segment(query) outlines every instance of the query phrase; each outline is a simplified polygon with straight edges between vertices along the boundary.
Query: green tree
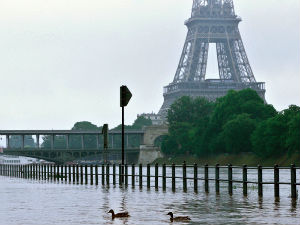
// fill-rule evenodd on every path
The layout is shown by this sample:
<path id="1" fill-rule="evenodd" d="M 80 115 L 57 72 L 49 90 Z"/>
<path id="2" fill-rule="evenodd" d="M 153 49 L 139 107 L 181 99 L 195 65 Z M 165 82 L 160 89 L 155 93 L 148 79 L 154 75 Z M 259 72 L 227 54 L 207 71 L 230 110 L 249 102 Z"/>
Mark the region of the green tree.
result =
<path id="1" fill-rule="evenodd" d="M 203 98 L 196 98 L 194 99 L 188 96 L 184 96 L 174 102 L 171 106 L 168 112 L 169 132 L 169 137 L 166 137 L 162 144 L 162 149 L 165 153 L 184 154 L 190 153 L 197 154 L 201 154 L 200 144 L 199 140 L 207 126 L 209 121 L 209 117 L 213 109 L 214 104 Z"/>
<path id="2" fill-rule="evenodd" d="M 299 150 L 299 139 L 300 127 L 299 122 L 300 110 L 299 106 L 291 105 L 288 109 L 284 110 L 274 117 L 260 123 L 256 130 L 254 132 L 251 138 L 254 152 L 259 155 L 265 157 L 275 156 L 279 156 L 288 152 L 292 153 Z"/>
<path id="3" fill-rule="evenodd" d="M 295 152 L 300 151 L 300 114 L 298 113 L 289 121 L 288 126 L 288 133 L 286 142 L 286 146 L 288 150 L 289 154 L 291 154 Z"/>
<path id="4" fill-rule="evenodd" d="M 249 114 L 242 114 L 238 115 L 234 118 L 226 123 L 223 128 L 221 135 L 225 144 L 226 152 L 229 153 L 233 153 L 248 152 L 252 151 L 251 141 L 250 139 L 252 134 L 256 127 L 256 123 L 255 120 L 251 119 Z"/>
<path id="5" fill-rule="evenodd" d="M 230 90 L 226 96 L 217 99 L 209 124 L 203 135 L 202 148 L 204 152 L 216 154 L 217 153 L 222 153 L 226 151 L 226 148 L 224 148 L 225 142 L 223 135 L 223 129 L 226 123 L 234 119 L 239 115 L 244 114 L 248 114 L 249 118 L 254 120 L 258 123 L 262 121 L 272 117 L 276 115 L 277 113 L 273 106 L 265 104 L 263 100 L 258 95 L 255 90 L 249 89 L 238 91 Z"/>

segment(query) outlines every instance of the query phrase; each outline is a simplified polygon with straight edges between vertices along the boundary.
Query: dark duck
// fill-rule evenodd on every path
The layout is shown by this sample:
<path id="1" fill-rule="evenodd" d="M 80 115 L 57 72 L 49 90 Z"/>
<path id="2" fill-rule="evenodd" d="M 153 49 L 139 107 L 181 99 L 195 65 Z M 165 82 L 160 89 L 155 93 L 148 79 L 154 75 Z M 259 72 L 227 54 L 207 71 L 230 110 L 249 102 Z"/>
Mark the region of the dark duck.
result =
<path id="1" fill-rule="evenodd" d="M 120 218 L 129 217 L 129 216 L 128 212 L 124 212 L 116 213 L 115 215 L 114 210 L 111 209 L 108 213 L 111 213 L 112 215 L 112 219 L 116 218 Z"/>
<path id="2" fill-rule="evenodd" d="M 170 221 L 173 222 L 173 221 L 175 222 L 179 221 L 178 222 L 182 221 L 180 222 L 189 221 L 191 220 L 190 217 L 186 216 L 184 216 L 174 217 L 172 212 L 168 212 L 170 213 L 166 214 L 170 216 Z"/>

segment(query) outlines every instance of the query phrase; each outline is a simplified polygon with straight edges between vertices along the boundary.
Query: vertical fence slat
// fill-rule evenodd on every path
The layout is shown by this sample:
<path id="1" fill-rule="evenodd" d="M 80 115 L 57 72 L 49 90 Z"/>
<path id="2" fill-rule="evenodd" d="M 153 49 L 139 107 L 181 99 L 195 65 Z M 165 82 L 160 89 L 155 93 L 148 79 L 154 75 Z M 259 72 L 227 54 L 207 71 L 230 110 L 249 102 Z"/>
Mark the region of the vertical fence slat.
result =
<path id="1" fill-rule="evenodd" d="M 143 175 L 142 168 L 142 164 L 139 164 L 139 187 L 142 188 L 143 182 Z"/>
<path id="2" fill-rule="evenodd" d="M 228 192 L 231 196 L 233 192 L 233 187 L 232 183 L 233 185 L 232 178 L 232 165 L 230 164 L 228 164 Z"/>
<path id="3" fill-rule="evenodd" d="M 84 179 L 83 178 L 84 174 L 83 169 L 83 165 L 80 165 L 80 184 L 83 185 L 83 181 Z"/>
<path id="4" fill-rule="evenodd" d="M 149 190 L 150 186 L 150 175 L 151 177 L 150 172 L 150 164 L 147 164 L 147 187 Z"/>
<path id="5" fill-rule="evenodd" d="M 158 190 L 158 163 L 156 163 L 155 166 L 155 189 Z"/>
<path id="6" fill-rule="evenodd" d="M 85 185 L 89 184 L 88 183 L 88 168 L 86 164 L 85 166 Z"/>
<path id="7" fill-rule="evenodd" d="M 120 163 L 119 165 L 119 184 L 121 187 L 122 183 L 122 168 Z"/>
<path id="8" fill-rule="evenodd" d="M 184 162 L 182 166 L 182 170 L 183 182 L 183 191 L 186 192 L 187 190 L 187 184 L 186 169 L 186 163 Z"/>
<path id="9" fill-rule="evenodd" d="M 194 165 L 194 192 L 198 192 L 198 166 L 195 162 Z"/>
<path id="10" fill-rule="evenodd" d="M 93 165 L 90 165 L 90 184 L 93 185 L 93 177 L 94 179 L 93 174 Z"/>
<path id="11" fill-rule="evenodd" d="M 243 165 L 243 195 L 246 196 L 247 196 L 247 191 L 248 193 L 247 188 L 247 165 Z"/>
<path id="12" fill-rule="evenodd" d="M 164 192 L 166 189 L 166 164 L 164 163 L 162 167 L 162 186 Z"/>
<path id="13" fill-rule="evenodd" d="M 106 164 L 106 184 L 109 185 L 110 183 L 110 165 L 108 164 Z"/>
<path id="14" fill-rule="evenodd" d="M 292 164 L 291 167 L 291 198 L 296 199 L 297 197 L 296 181 L 296 169 L 294 164 Z"/>
<path id="15" fill-rule="evenodd" d="M 172 191 L 175 192 L 176 188 L 176 181 L 175 174 L 176 176 L 175 171 L 175 165 L 176 164 L 172 163 Z"/>
<path id="16" fill-rule="evenodd" d="M 116 166 L 117 165 L 113 164 L 113 185 L 116 185 Z"/>
<path id="17" fill-rule="evenodd" d="M 98 166 L 96 163 L 95 168 L 95 185 L 98 185 Z"/>
<path id="18" fill-rule="evenodd" d="M 278 165 L 274 165 L 274 194 L 275 198 L 279 198 L 279 170 Z"/>
<path id="19" fill-rule="evenodd" d="M 263 186 L 262 181 L 263 183 L 262 170 L 262 166 L 258 165 L 258 196 L 261 197 L 263 196 Z"/>
<path id="20" fill-rule="evenodd" d="M 128 186 L 128 165 L 126 164 L 124 165 L 125 169 L 125 186 Z"/>
<path id="21" fill-rule="evenodd" d="M 132 183 L 132 187 L 135 187 L 135 164 L 132 164 L 131 174 L 132 178 L 131 185 Z"/>
<path id="22" fill-rule="evenodd" d="M 208 193 L 209 191 L 209 179 L 208 181 L 209 177 L 209 168 L 207 163 L 204 168 L 205 170 L 205 175 L 204 173 L 205 177 L 205 192 Z"/>
<path id="23" fill-rule="evenodd" d="M 220 191 L 220 180 L 219 182 L 220 176 L 220 171 L 219 164 L 216 164 L 215 169 L 215 190 L 218 195 Z"/>

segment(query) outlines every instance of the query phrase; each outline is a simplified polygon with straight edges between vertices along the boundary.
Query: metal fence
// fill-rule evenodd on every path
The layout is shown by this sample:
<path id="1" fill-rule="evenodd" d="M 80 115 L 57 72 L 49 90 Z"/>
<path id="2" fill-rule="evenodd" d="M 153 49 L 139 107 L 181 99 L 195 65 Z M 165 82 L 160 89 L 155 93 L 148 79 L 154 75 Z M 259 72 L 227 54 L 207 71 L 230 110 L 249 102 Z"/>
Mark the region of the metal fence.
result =
<path id="1" fill-rule="evenodd" d="M 249 184 L 257 185 L 258 196 L 263 197 L 263 187 L 266 185 L 274 185 L 274 197 L 279 199 L 280 193 L 280 186 L 289 184 L 291 193 L 290 196 L 295 199 L 298 197 L 297 188 L 300 184 L 297 180 L 297 172 L 300 168 L 293 165 L 289 167 L 280 167 L 276 165 L 273 167 L 265 167 L 259 166 L 255 167 L 241 166 L 233 166 L 230 164 L 227 166 L 219 166 L 219 164 L 213 166 L 203 165 L 205 166 L 191 165 L 187 165 L 184 163 L 181 165 L 168 165 L 164 164 L 159 166 L 158 164 L 152 165 L 148 164 L 144 168 L 142 164 L 136 165 L 117 165 L 113 164 L 91 165 L 63 165 L 41 164 L 19 165 L 0 165 L 0 175 L 5 176 L 9 176 L 26 179 L 57 181 L 62 181 L 77 184 L 82 184 L 99 185 L 99 177 L 101 180 L 101 184 L 106 185 L 135 186 L 159 189 L 166 191 L 168 183 L 174 193 L 179 185 L 184 192 L 188 191 L 188 182 L 190 183 L 194 192 L 198 192 L 199 186 L 198 181 L 204 181 L 204 188 L 205 192 L 210 192 L 210 184 L 214 183 L 215 192 L 220 194 L 220 183 L 227 183 L 228 192 L 231 196 L 233 193 L 233 184 L 242 184 L 242 191 L 244 196 L 248 196 L 248 188 Z M 272 180 L 263 181 L 263 171 L 268 170 L 273 171 L 274 176 Z M 290 170 L 290 178 L 280 182 L 280 170 Z M 249 171 L 253 171 L 254 169 L 257 173 L 256 180 L 248 180 Z M 240 179 L 233 178 L 233 169 L 239 169 Z M 227 172 L 225 178 L 220 177 L 220 170 Z M 211 171 L 214 171 L 214 177 L 211 176 Z"/>

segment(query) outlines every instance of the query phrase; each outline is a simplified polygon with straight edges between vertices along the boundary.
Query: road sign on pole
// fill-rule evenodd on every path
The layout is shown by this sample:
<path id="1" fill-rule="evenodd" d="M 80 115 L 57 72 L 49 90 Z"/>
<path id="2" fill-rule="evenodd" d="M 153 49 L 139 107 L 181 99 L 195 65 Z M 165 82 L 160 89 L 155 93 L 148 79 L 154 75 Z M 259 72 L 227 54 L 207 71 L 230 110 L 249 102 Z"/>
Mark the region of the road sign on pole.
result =
<path id="1" fill-rule="evenodd" d="M 126 87 L 128 86 L 121 86 L 120 89 L 120 107 L 122 107 L 127 106 L 127 105 L 130 100 L 132 96 L 132 95 L 128 88 Z"/>
<path id="2" fill-rule="evenodd" d="M 122 184 L 124 180 L 124 163 L 125 159 L 124 154 L 124 108 L 129 102 L 132 96 L 132 95 L 128 88 L 126 88 L 128 87 L 123 85 L 123 86 L 120 87 L 120 107 L 122 107 L 122 171 L 121 169 L 122 173 L 121 179 L 122 177 Z"/>

